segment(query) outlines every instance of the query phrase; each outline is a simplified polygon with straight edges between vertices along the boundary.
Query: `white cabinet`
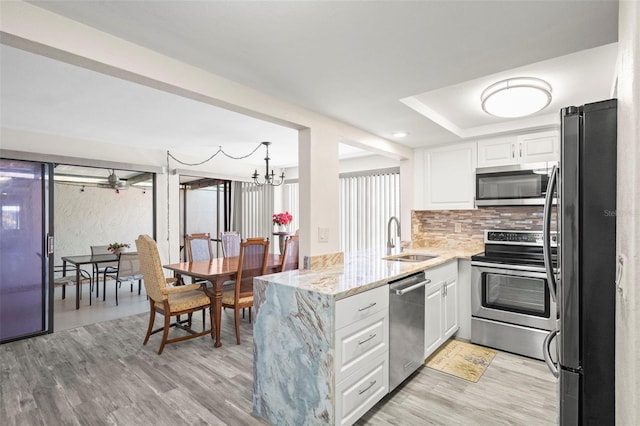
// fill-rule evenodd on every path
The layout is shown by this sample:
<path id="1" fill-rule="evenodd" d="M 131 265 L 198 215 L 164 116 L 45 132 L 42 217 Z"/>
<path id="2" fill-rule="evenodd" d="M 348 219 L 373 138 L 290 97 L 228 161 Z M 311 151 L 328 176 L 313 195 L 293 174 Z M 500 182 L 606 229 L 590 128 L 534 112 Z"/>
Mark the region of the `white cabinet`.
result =
<path id="1" fill-rule="evenodd" d="M 335 359 L 334 369 L 335 391 L 335 425 L 351 425 L 388 393 L 389 360 L 389 291 L 388 284 L 338 301 L 335 306 Z"/>
<path id="2" fill-rule="evenodd" d="M 477 167 L 489 167 L 527 163 L 531 163 L 553 161 L 559 160 L 559 131 L 548 131 L 529 134 L 517 135 L 513 135 L 497 138 L 478 141 L 477 146 L 478 153 L 477 162 Z"/>
<path id="3" fill-rule="evenodd" d="M 455 260 L 445 264 L 425 271 L 426 278 L 432 281 L 425 287 L 425 359 L 430 355 L 459 329 L 459 309 L 457 263 Z"/>
<path id="4" fill-rule="evenodd" d="M 459 305 L 458 306 L 459 313 L 458 311 L 459 328 L 455 335 L 462 339 L 470 340 L 471 336 L 471 271 L 470 260 L 466 259 L 458 259 L 458 281 L 457 288 Z"/>
<path id="5" fill-rule="evenodd" d="M 521 163 L 531 163 L 551 161 L 559 161 L 559 133 L 556 131 L 550 131 L 531 134 L 521 135 L 517 137 L 518 153 Z"/>
<path id="6" fill-rule="evenodd" d="M 461 209 L 474 209 L 476 152 L 477 148 L 476 143 L 461 143 L 449 146 L 430 149 L 421 149 L 415 151 L 414 210 Z"/>

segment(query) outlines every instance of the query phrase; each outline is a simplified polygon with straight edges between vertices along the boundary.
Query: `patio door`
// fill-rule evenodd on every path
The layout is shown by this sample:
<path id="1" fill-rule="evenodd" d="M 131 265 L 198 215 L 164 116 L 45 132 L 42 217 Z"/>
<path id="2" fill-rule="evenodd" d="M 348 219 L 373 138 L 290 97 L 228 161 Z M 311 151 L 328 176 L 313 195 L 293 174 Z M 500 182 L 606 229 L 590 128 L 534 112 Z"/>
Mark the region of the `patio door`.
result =
<path id="1" fill-rule="evenodd" d="M 2 219 L 0 230 L 0 343 L 46 333 L 52 332 L 52 294 L 53 286 L 49 286 L 53 267 L 49 261 L 49 252 L 53 249 L 47 240 L 52 224 L 51 210 L 52 194 L 52 166 L 47 163 L 0 159 L 0 208 Z"/>

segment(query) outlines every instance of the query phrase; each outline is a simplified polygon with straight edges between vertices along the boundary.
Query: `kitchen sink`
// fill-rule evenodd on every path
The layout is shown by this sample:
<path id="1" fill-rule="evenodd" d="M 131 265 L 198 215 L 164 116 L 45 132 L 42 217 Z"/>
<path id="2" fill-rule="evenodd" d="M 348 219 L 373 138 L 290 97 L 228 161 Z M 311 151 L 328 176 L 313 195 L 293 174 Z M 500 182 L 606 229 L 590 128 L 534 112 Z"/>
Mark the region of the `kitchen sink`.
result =
<path id="1" fill-rule="evenodd" d="M 433 255 L 413 254 L 405 254 L 397 256 L 384 258 L 384 260 L 394 261 L 407 262 L 420 262 L 429 260 L 438 257 Z"/>

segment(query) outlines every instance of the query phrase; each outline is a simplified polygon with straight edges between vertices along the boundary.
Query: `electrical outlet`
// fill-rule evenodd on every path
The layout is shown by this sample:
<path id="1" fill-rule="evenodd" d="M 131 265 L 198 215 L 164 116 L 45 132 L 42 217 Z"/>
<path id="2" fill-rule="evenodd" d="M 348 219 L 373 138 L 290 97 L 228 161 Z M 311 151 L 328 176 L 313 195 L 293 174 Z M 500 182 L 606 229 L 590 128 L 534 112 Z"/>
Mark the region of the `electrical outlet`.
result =
<path id="1" fill-rule="evenodd" d="M 456 233 L 460 233 L 461 231 L 461 224 L 459 223 L 455 223 L 454 226 L 454 230 Z"/>
<path id="2" fill-rule="evenodd" d="M 329 228 L 325 228 L 319 227 L 318 230 L 318 242 L 323 243 L 327 243 L 329 238 Z"/>

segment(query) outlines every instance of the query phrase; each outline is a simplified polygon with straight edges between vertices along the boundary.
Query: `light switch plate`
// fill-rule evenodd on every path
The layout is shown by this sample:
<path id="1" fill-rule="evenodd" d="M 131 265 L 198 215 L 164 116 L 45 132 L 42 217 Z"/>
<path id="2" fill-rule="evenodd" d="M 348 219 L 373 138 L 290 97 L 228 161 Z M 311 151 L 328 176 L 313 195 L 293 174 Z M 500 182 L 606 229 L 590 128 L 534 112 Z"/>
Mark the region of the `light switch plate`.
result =
<path id="1" fill-rule="evenodd" d="M 324 243 L 328 242 L 329 236 L 329 228 L 318 227 L 318 242 Z"/>
<path id="2" fill-rule="evenodd" d="M 455 223 L 454 226 L 454 230 L 456 233 L 460 233 L 461 231 L 461 224 L 459 223 Z"/>

